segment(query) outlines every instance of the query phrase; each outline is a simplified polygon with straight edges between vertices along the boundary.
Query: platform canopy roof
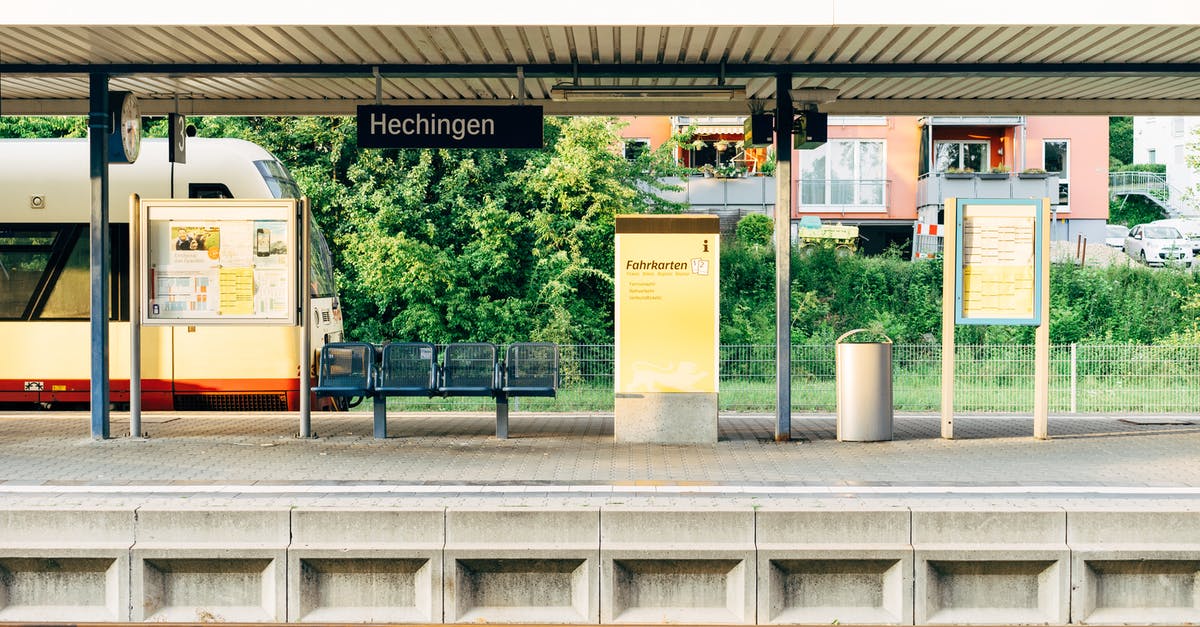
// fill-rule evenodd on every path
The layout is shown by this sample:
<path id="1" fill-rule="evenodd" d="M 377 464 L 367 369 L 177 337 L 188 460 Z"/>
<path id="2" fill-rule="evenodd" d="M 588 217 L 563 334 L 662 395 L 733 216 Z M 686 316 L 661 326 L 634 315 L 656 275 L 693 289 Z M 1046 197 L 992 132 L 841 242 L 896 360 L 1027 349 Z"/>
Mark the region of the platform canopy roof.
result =
<path id="1" fill-rule="evenodd" d="M 1200 4 L 1187 0 L 1147 0 L 1112 11 L 1095 2 L 1013 0 L 989 4 L 954 1 L 842 0 L 735 2 L 710 0 L 668 1 L 656 0 L 391 2 L 363 0 L 317 3 L 221 0 L 185 4 L 146 0 L 101 3 L 72 0 L 12 0 L 0 20 L 0 114 L 83 114 L 87 111 L 88 73 L 109 72 L 111 89 L 135 91 L 146 115 L 178 110 L 191 114 L 347 114 L 376 100 L 377 81 L 383 103 L 480 104 L 519 101 L 544 105 L 548 113 L 745 114 L 756 101 L 772 101 L 778 72 L 791 72 L 798 99 L 837 114 L 1200 114 Z M 558 100 L 555 85 L 647 87 L 634 97 L 594 94 Z M 693 87 L 743 86 L 746 92 L 720 102 L 688 93 L 659 93 L 668 87 Z"/>

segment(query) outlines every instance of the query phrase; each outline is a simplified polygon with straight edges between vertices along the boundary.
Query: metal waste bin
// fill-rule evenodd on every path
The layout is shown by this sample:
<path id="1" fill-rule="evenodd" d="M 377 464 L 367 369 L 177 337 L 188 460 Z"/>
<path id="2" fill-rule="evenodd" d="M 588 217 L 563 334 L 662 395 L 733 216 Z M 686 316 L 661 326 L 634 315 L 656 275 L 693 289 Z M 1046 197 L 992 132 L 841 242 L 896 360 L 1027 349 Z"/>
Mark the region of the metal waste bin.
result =
<path id="1" fill-rule="evenodd" d="M 852 343 L 843 341 L 853 335 L 868 330 L 856 329 L 843 334 L 835 342 L 836 393 L 837 415 L 836 429 L 838 441 L 884 441 L 893 439 L 892 341 L 889 337 L 883 342 Z"/>

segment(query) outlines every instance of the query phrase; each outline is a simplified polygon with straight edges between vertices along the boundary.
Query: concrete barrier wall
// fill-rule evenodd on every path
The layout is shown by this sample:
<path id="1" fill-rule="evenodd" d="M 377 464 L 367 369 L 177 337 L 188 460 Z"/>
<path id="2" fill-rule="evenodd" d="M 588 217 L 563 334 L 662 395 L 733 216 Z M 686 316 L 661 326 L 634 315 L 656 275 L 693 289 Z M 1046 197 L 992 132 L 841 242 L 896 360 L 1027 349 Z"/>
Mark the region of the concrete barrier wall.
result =
<path id="1" fill-rule="evenodd" d="M 688 511 L 610 507 L 546 508 L 187 510 L 156 509 L 67 511 L 50 509 L 0 510 L 0 621 L 74 622 L 159 621 L 216 622 L 560 623 L 883 624 L 1195 624 L 1200 616 L 1200 510 L 1081 511 L 878 508 L 811 509 L 718 507 Z"/>

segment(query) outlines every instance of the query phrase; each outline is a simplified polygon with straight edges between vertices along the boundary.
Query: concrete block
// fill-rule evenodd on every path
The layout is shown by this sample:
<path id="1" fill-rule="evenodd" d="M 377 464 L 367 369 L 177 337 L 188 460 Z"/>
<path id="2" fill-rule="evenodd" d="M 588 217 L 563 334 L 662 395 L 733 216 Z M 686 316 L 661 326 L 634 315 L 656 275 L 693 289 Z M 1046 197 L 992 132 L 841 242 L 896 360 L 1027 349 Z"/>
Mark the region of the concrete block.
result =
<path id="1" fill-rule="evenodd" d="M 17 510 L 0 510 L 0 548 L 15 549 L 27 548 L 70 549 L 92 549 L 126 551 L 132 546 L 134 539 L 134 509 L 93 510 L 37 509 L 21 509 Z"/>
<path id="2" fill-rule="evenodd" d="M 286 548 L 290 542 L 290 513 L 287 509 L 271 510 L 160 510 L 143 508 L 137 511 L 136 548 L 142 549 L 155 548 Z"/>
<path id="3" fill-rule="evenodd" d="M 988 548 L 1019 547 L 1025 549 L 1047 548 L 1060 549 L 1066 547 L 1066 512 L 1057 509 L 1035 510 L 931 510 L 913 509 L 912 514 L 912 544 L 917 548 L 934 546 L 945 549 L 980 547 Z"/>
<path id="4" fill-rule="evenodd" d="M 915 624 L 1066 624 L 1068 617 L 1068 558 L 1061 554 L 1048 553 L 1044 554 L 969 551 L 956 554 L 940 554 L 936 559 L 918 550 L 916 554 Z"/>
<path id="5" fill-rule="evenodd" d="M 129 552 L 134 536 L 134 510 L 81 510 L 25 509 L 0 511 L 0 598 L 0 621 L 129 621 Z"/>
<path id="6" fill-rule="evenodd" d="M 222 555 L 181 550 L 153 554 L 146 552 L 134 555 L 133 564 L 133 621 L 172 622 L 285 622 L 285 601 L 284 560 L 282 556 L 255 556 L 253 551 L 231 551 Z"/>
<path id="7" fill-rule="evenodd" d="M 1141 509 L 1137 511 L 1068 511 L 1068 543 L 1072 549 L 1072 622 L 1091 624 L 1183 624 L 1200 623 L 1200 511 Z"/>
<path id="8" fill-rule="evenodd" d="M 758 622 L 770 624 L 913 624 L 913 553 L 910 544 L 910 512 L 905 509 L 876 510 L 832 510 L 758 511 L 756 517 L 758 556 Z"/>
<path id="9" fill-rule="evenodd" d="M 221 511 L 191 510 L 152 510 L 139 510 L 137 520 L 137 540 L 131 551 L 131 581 L 132 621 L 202 622 L 286 622 L 286 550 L 290 542 L 290 512 L 285 510 Z"/>
<path id="10" fill-rule="evenodd" d="M 1181 550 L 1200 551 L 1200 511 L 1140 509 L 1136 511 L 1072 511 L 1067 514 L 1067 543 L 1072 549 L 1081 550 L 1135 550 L 1142 548 L 1149 550 L 1158 550 L 1168 546 Z"/>
<path id="11" fill-rule="evenodd" d="M 1073 556 L 1073 583 L 1072 622 L 1084 624 L 1168 624 L 1172 625 L 1200 623 L 1200 552 L 1194 551 L 1141 551 L 1085 552 Z"/>
<path id="12" fill-rule="evenodd" d="M 444 622 L 524 623 L 528 622 L 597 623 L 599 616 L 599 510 L 582 509 L 518 510 L 506 509 L 446 510 L 446 524 L 444 610 Z"/>
<path id="13" fill-rule="evenodd" d="M 442 509 L 402 511 L 330 509 L 326 510 L 297 510 L 292 512 L 292 545 L 288 552 L 288 617 L 293 622 L 440 622 L 442 617 L 442 552 L 445 534 L 445 515 Z"/>
<path id="14" fill-rule="evenodd" d="M 754 624 L 757 568 L 755 558 L 753 509 L 731 509 L 680 511 L 604 509 L 601 514 L 601 588 L 605 592 L 601 600 L 601 623 L 637 623 Z"/>
<path id="15" fill-rule="evenodd" d="M 718 396 L 714 393 L 641 393 L 616 395 L 614 409 L 614 438 L 616 442 L 628 443 L 691 444 L 716 444 L 718 435 Z"/>
<path id="16" fill-rule="evenodd" d="M 1069 619 L 1070 553 L 1066 546 L 1066 515 L 1061 510 L 957 511 L 932 511 L 914 510 L 912 514 L 915 573 L 914 590 L 914 620 L 916 624 L 1066 624 Z"/>
<path id="17" fill-rule="evenodd" d="M 0 621 L 27 622 L 111 622 L 128 620 L 128 557 L 64 557 L 65 549 L 49 552 L 30 550 L 17 558 L 0 552 Z"/>
<path id="18" fill-rule="evenodd" d="M 428 557 L 385 557 L 373 551 L 353 551 L 333 557 L 306 557 L 290 556 L 293 566 L 289 566 L 289 615 L 294 622 L 346 623 L 351 622 L 417 622 L 421 623 L 440 622 L 442 611 L 441 560 Z"/>

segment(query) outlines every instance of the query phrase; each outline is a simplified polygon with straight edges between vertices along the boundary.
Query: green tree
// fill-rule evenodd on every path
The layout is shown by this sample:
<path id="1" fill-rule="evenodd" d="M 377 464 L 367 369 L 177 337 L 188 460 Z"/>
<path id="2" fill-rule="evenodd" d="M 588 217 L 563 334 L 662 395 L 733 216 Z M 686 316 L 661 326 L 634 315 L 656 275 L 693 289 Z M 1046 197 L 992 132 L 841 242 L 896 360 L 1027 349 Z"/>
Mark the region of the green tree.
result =
<path id="1" fill-rule="evenodd" d="M 1115 116 L 1109 118 L 1109 141 L 1110 165 L 1133 164 L 1133 118 L 1128 116 Z"/>
<path id="2" fill-rule="evenodd" d="M 50 116 L 42 117 L 20 116 L 6 116 L 0 118 L 0 138 L 79 138 L 88 137 L 87 118 L 83 116 Z"/>

